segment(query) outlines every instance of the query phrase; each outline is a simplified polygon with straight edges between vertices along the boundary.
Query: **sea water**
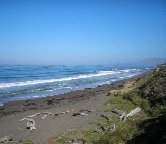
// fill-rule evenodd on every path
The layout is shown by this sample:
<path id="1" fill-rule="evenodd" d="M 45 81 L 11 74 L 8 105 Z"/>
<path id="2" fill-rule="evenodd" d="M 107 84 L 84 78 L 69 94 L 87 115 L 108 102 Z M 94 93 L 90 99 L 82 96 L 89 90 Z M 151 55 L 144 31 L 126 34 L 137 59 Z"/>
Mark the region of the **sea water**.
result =
<path id="1" fill-rule="evenodd" d="M 96 66 L 63 66 L 45 65 L 41 66 L 33 65 L 4 65 L 0 67 L 0 103 L 2 104 L 10 101 L 21 100 L 31 99 L 49 96 L 52 96 L 69 92 L 77 90 L 81 90 L 87 88 L 94 88 L 100 85 L 106 84 L 110 84 L 116 81 L 132 77 L 140 74 L 148 70 L 147 68 L 139 66 L 135 67 L 127 66 L 104 66 L 100 65 Z"/>

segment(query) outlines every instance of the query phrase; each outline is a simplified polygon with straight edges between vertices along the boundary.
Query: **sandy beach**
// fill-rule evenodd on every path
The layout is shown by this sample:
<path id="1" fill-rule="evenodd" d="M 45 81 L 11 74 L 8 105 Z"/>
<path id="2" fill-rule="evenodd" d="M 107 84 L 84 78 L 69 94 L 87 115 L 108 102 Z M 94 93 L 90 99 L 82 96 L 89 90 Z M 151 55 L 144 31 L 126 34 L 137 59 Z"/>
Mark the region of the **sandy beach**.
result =
<path id="1" fill-rule="evenodd" d="M 107 95 L 111 89 L 115 89 L 119 84 L 124 81 L 120 81 L 109 85 L 105 85 L 99 86 L 97 88 L 81 90 L 68 93 L 57 96 L 41 98 L 37 99 L 21 101 L 10 102 L 1 107 L 0 114 L 1 115 L 0 120 L 0 136 L 2 137 L 7 136 L 11 136 L 15 142 L 24 139 L 32 140 L 36 144 L 45 143 L 49 137 L 56 136 L 61 134 L 66 131 L 73 129 L 84 130 L 95 129 L 94 125 L 88 124 L 92 121 L 96 119 L 100 119 L 100 112 L 104 112 L 107 107 L 104 103 L 111 97 Z M 20 122 L 19 120 L 27 116 L 35 114 L 36 112 L 41 114 L 33 117 L 36 123 L 36 129 L 31 132 L 26 127 L 26 120 Z M 81 111 L 82 110 L 93 110 L 87 115 L 82 116 L 80 115 L 76 116 L 72 116 L 73 114 Z M 42 120 L 43 112 L 49 112 L 53 114 L 48 116 L 43 120 Z M 62 113 L 61 115 L 55 116 L 56 113 Z"/>

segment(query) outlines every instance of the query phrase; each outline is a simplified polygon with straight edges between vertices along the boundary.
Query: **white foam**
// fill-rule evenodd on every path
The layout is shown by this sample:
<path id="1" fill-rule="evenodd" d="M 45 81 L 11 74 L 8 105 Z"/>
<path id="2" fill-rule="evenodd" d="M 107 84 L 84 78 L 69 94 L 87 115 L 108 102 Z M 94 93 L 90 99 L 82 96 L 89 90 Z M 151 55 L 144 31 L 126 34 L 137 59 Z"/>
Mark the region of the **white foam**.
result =
<path id="1" fill-rule="evenodd" d="M 22 82 L 8 83 L 0 83 L 0 88 L 18 87 L 32 85 L 42 84 L 49 83 L 57 82 L 68 81 L 82 79 L 90 78 L 95 77 L 97 77 L 109 75 L 118 74 L 124 72 L 128 72 L 129 70 L 121 70 L 117 71 L 100 71 L 95 74 L 79 75 L 80 76 L 68 77 L 58 79 L 54 79 L 40 80 L 35 80 Z"/>
<path id="2" fill-rule="evenodd" d="M 58 88 L 53 89 L 49 90 L 45 90 L 50 92 L 52 91 L 55 91 L 63 89 L 72 89 L 72 87 L 60 87 Z"/>
<path id="3" fill-rule="evenodd" d="M 118 78 L 122 79 L 124 78 L 126 78 L 122 76 Z"/>
<path id="4" fill-rule="evenodd" d="M 134 77 L 136 75 L 134 74 L 132 75 L 126 76 L 129 78 Z"/>
<path id="5" fill-rule="evenodd" d="M 0 107 L 1 107 L 5 104 L 0 103 Z"/>
<path id="6" fill-rule="evenodd" d="M 121 73 L 121 71 L 98 71 L 97 74 L 101 75 L 102 77 L 102 75 L 115 74 Z"/>
<path id="7" fill-rule="evenodd" d="M 119 70 L 122 72 L 128 72 L 126 73 L 136 71 L 140 71 L 140 69 L 126 69 L 124 70 Z"/>
<path id="8" fill-rule="evenodd" d="M 110 84 L 110 82 L 108 81 L 104 82 L 102 82 L 98 85 Z"/>
<path id="9" fill-rule="evenodd" d="M 31 96 L 34 98 L 39 98 L 41 96 Z"/>

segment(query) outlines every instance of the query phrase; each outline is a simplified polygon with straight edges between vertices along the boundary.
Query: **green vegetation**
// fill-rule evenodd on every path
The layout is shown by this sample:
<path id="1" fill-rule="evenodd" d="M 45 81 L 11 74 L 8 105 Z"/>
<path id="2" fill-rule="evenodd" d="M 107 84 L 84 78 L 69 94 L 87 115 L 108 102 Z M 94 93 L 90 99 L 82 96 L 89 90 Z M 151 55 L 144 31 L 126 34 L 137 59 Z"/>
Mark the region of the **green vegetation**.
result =
<path id="1" fill-rule="evenodd" d="M 66 136 L 63 136 L 50 142 L 50 144 L 54 144 L 56 140 L 56 144 L 65 144 L 63 143 L 73 140 L 71 138 Z"/>
<path id="2" fill-rule="evenodd" d="M 153 73 L 153 77 L 146 83 L 142 85 L 139 89 L 139 95 L 144 98 L 145 98 L 146 100 L 147 98 L 150 103 L 152 107 L 153 106 L 160 104 L 158 105 L 166 105 L 166 64 L 164 65 L 160 65 Z"/>
<path id="3" fill-rule="evenodd" d="M 33 142 L 29 140 L 24 140 L 24 141 L 19 144 L 33 144 Z"/>

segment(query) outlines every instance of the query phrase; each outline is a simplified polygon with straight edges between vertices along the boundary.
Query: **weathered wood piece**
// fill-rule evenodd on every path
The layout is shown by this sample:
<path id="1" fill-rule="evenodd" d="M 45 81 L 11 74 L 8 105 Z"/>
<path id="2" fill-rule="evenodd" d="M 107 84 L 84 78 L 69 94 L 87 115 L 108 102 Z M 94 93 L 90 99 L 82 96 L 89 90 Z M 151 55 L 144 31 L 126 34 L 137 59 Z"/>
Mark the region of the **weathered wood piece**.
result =
<path id="1" fill-rule="evenodd" d="M 124 112 L 120 110 L 119 110 L 116 109 L 111 112 L 115 113 L 119 115 L 119 119 L 122 121 L 124 121 L 129 117 L 133 116 L 141 111 L 141 109 L 142 108 L 138 107 L 132 110 L 127 114 Z"/>
<path id="2" fill-rule="evenodd" d="M 45 114 L 40 118 L 43 120 L 49 115 Z"/>
<path id="3" fill-rule="evenodd" d="M 119 115 L 120 122 L 121 121 L 126 120 L 126 113 L 125 112 L 120 110 L 114 109 L 112 112 Z"/>
<path id="4" fill-rule="evenodd" d="M 11 142 L 12 142 L 13 138 L 10 136 L 6 136 L 0 139 L 0 144 Z"/>
<path id="5" fill-rule="evenodd" d="M 70 110 L 66 110 L 65 113 L 70 113 Z"/>
<path id="6" fill-rule="evenodd" d="M 42 112 L 42 114 L 45 114 L 40 118 L 43 120 L 49 115 L 53 115 L 53 113 L 49 112 Z"/>
<path id="7" fill-rule="evenodd" d="M 36 116 L 39 115 L 40 115 L 40 113 L 36 113 L 36 114 L 28 116 L 27 117 L 27 118 L 31 118 Z"/>
<path id="8" fill-rule="evenodd" d="M 79 111 L 79 112 L 71 114 L 73 115 L 71 116 L 76 116 L 80 115 L 83 116 L 87 116 L 91 113 L 92 113 L 93 110 L 87 110 L 83 109 Z"/>
<path id="9" fill-rule="evenodd" d="M 80 115 L 80 113 L 73 113 L 72 116 L 76 116 Z"/>
<path id="10" fill-rule="evenodd" d="M 86 112 L 81 112 L 80 115 L 83 116 L 88 116 L 90 114 L 84 113 Z"/>
<path id="11" fill-rule="evenodd" d="M 126 117 L 130 117 L 133 116 L 141 111 L 141 109 L 142 108 L 138 107 L 132 110 L 127 114 L 126 113 Z"/>
<path id="12" fill-rule="evenodd" d="M 125 112 L 120 110 L 114 109 L 112 112 L 121 116 L 122 114 L 123 116 Z"/>
<path id="13" fill-rule="evenodd" d="M 106 120 L 110 120 L 110 117 L 105 114 L 101 112 L 100 115 L 102 117 L 106 119 Z"/>
<path id="14" fill-rule="evenodd" d="M 92 113 L 94 110 L 91 110 L 84 109 L 80 110 L 80 112 Z"/>
<path id="15" fill-rule="evenodd" d="M 119 116 L 120 121 L 125 121 L 126 119 L 127 118 L 125 113 L 123 113 L 123 114 Z"/>
<path id="16" fill-rule="evenodd" d="M 27 123 L 27 129 L 34 130 L 36 129 L 35 124 L 35 123 L 34 119 L 29 119 Z"/>
<path id="17" fill-rule="evenodd" d="M 56 116 L 57 116 L 67 113 L 65 112 L 59 112 L 54 114 Z"/>
<path id="18" fill-rule="evenodd" d="M 115 123 L 114 123 L 110 126 L 104 127 L 103 125 L 99 124 L 98 125 L 97 131 L 98 130 L 101 132 L 106 132 L 110 133 L 115 132 L 116 128 L 115 127 Z"/>
<path id="19" fill-rule="evenodd" d="M 36 129 L 35 124 L 35 120 L 34 119 L 25 117 L 26 118 L 24 118 L 18 121 L 28 120 L 27 121 L 27 129 L 34 130 Z"/>
<path id="20" fill-rule="evenodd" d="M 53 115 L 53 113 L 49 112 L 42 112 L 42 114 Z"/>
<path id="21" fill-rule="evenodd" d="M 30 120 L 30 118 L 25 117 L 21 119 L 18 121 Z"/>

